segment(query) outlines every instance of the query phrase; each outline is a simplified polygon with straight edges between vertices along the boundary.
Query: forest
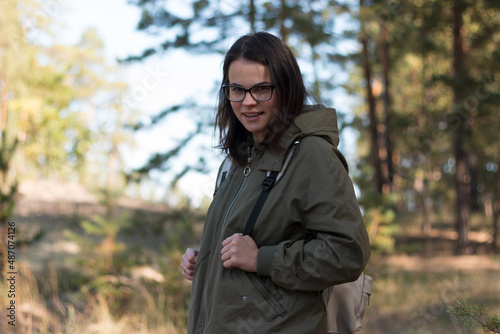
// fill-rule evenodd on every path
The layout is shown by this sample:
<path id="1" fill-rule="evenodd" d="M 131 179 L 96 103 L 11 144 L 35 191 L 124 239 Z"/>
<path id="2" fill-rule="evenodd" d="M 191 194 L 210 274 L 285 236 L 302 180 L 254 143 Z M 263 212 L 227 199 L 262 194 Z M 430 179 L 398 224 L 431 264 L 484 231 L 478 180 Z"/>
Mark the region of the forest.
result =
<path id="1" fill-rule="evenodd" d="M 179 193 L 178 182 L 194 174 L 207 174 L 213 170 L 213 146 L 192 145 L 200 137 L 211 136 L 219 81 L 210 88 L 214 99 L 199 98 L 196 91 L 182 103 L 174 103 L 145 117 L 139 100 L 131 101 L 132 88 L 125 78 L 124 69 L 153 61 L 168 60 L 177 50 L 191 55 L 222 58 L 228 47 L 239 35 L 265 30 L 283 39 L 295 52 L 311 95 L 320 103 L 337 108 L 342 139 L 352 144 L 340 147 L 347 157 L 373 253 L 365 272 L 374 277 L 374 290 L 364 321 L 362 333 L 500 333 L 500 288 L 497 277 L 500 273 L 500 61 L 500 2 L 496 0 L 348 0 L 344 1 L 312 0 L 186 1 L 122 0 L 141 13 L 135 29 L 145 36 L 154 36 L 158 43 L 112 62 L 105 57 L 106 46 L 97 29 L 89 26 L 75 46 L 56 43 L 51 11 L 67 2 L 60 0 L 1 0 L 0 7 L 0 273 L 7 278 L 7 272 L 16 272 L 15 298 L 11 296 L 12 285 L 3 279 L 0 283 L 1 333 L 185 333 L 190 287 L 178 267 L 185 248 L 198 245 L 210 196 L 197 205 L 184 193 L 176 204 L 139 195 L 143 185 L 169 188 L 166 193 Z M 182 138 L 171 138 L 139 167 L 128 167 L 126 156 L 140 134 L 170 122 L 176 117 L 191 123 Z M 16 304 L 16 326 L 8 323 L 9 310 L 2 306 Z M 168 173 L 167 186 L 157 180 Z M 186 162 L 181 156 L 197 157 Z"/>

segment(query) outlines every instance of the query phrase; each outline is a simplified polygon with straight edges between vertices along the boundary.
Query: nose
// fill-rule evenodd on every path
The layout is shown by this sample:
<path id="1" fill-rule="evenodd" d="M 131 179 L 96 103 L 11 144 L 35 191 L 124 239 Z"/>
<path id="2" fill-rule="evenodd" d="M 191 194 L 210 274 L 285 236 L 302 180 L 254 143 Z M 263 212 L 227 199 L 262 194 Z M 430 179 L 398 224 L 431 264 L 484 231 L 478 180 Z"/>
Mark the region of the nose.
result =
<path id="1" fill-rule="evenodd" d="M 244 105 L 253 105 L 257 104 L 257 102 L 252 96 L 249 91 L 247 91 L 244 98 L 241 102 Z"/>

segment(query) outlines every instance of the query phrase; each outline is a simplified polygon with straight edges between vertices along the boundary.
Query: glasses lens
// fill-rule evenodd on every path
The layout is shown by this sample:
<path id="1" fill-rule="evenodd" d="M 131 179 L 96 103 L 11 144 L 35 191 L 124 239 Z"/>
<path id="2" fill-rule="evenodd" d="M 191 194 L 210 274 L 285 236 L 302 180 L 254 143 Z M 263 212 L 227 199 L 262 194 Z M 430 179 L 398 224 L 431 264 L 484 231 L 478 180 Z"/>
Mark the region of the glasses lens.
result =
<path id="1" fill-rule="evenodd" d="M 255 100 L 260 101 L 266 101 L 270 99 L 271 99 L 272 93 L 272 86 L 256 86 L 251 89 L 251 93 Z"/>
<path id="2" fill-rule="evenodd" d="M 240 87 L 230 86 L 225 88 L 226 95 L 229 100 L 234 101 L 240 101 L 244 99 L 245 94 L 245 90 L 242 88 Z"/>

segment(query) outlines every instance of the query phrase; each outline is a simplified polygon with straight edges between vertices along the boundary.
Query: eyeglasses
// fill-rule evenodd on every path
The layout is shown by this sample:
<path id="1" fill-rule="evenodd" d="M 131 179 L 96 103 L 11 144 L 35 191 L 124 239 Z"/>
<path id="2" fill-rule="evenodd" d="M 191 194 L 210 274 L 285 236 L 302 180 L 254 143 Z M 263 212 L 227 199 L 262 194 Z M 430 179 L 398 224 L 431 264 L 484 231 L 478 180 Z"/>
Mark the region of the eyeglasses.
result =
<path id="1" fill-rule="evenodd" d="M 222 87 L 227 98 L 232 102 L 240 102 L 244 100 L 248 91 L 252 97 L 255 101 L 262 102 L 269 101 L 272 97 L 273 91 L 275 87 L 274 85 L 268 85 L 260 84 L 262 85 L 257 85 L 247 89 L 237 85 L 223 85 Z"/>

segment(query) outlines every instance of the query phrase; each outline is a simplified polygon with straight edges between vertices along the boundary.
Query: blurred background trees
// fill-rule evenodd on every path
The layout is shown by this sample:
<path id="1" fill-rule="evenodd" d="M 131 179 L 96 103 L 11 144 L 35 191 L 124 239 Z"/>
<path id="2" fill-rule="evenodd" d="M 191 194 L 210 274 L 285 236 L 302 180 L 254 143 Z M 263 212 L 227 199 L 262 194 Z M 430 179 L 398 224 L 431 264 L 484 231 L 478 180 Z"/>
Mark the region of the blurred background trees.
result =
<path id="1" fill-rule="evenodd" d="M 500 246 L 499 228 L 500 198 L 500 122 L 498 104 L 500 97 L 500 3 L 496 0 L 360 0 L 340 1 L 318 0 L 179 1 L 137 0 L 128 1 L 142 13 L 136 29 L 161 41 L 115 63 L 106 59 L 104 43 L 97 29 L 89 28 L 73 46 L 53 42 L 59 28 L 50 15 L 36 16 L 43 4 L 59 4 L 63 1 L 1 0 L 0 5 L 0 224 L 3 230 L 12 215 L 19 220 L 18 238 L 27 258 L 39 256 L 28 247 L 54 241 L 45 237 L 56 225 L 61 241 L 78 250 L 56 266 L 50 257 L 41 268 L 22 267 L 19 305 L 32 304 L 60 320 L 32 315 L 34 327 L 46 332 L 81 332 L 97 323 L 105 333 L 113 332 L 100 325 L 109 323 L 117 332 L 138 331 L 185 333 L 189 287 L 177 271 L 184 247 L 195 245 L 202 230 L 204 211 L 196 209 L 186 197 L 175 206 L 118 202 L 126 188 L 140 187 L 149 179 L 174 173 L 167 188 L 191 173 L 207 173 L 215 166 L 206 137 L 211 137 L 219 77 L 208 97 L 196 91 L 182 103 L 171 103 L 172 91 L 161 92 L 167 105 L 149 118 L 139 118 L 144 84 L 130 88 L 122 72 L 128 66 L 157 64 L 153 61 L 169 60 L 173 53 L 220 58 L 236 38 L 252 31 L 266 30 L 287 41 L 297 56 L 307 84 L 319 103 L 337 108 L 341 130 L 341 149 L 347 156 L 374 251 L 369 270 L 377 276 L 378 296 L 371 311 L 373 327 L 399 332 L 423 324 L 439 328 L 441 320 L 449 328 L 449 319 L 443 319 L 444 305 L 465 294 L 490 305 L 498 305 L 494 271 L 478 271 L 471 274 L 430 272 L 425 261 L 422 272 L 392 272 L 394 266 L 386 267 L 381 258 L 387 254 L 416 254 L 424 256 L 497 252 Z M 80 183 L 97 193 L 95 203 L 51 203 L 52 209 L 64 206 L 66 217 L 60 218 L 16 215 L 15 208 L 21 183 L 35 179 Z M 124 158 L 142 132 L 183 118 L 192 123 L 181 139 L 166 131 L 157 140 L 164 149 L 152 155 L 142 166 L 131 171 Z M 173 78 L 148 66 L 149 83 L 162 90 L 161 81 Z M 482 256 L 482 267 L 498 271 L 497 260 Z M 396 305 L 388 314 L 386 305 Z M 190 84 L 178 85 L 190 91 Z M 394 304 L 394 295 L 402 299 Z"/>
<path id="2" fill-rule="evenodd" d="M 38 178 L 65 181 L 79 181 L 92 188 L 103 188 L 124 189 L 124 181 L 118 146 L 131 142 L 132 138 L 123 125 L 132 117 L 133 109 L 124 111 L 123 100 L 128 88 L 115 67 L 106 63 L 103 53 L 103 42 L 95 30 L 90 29 L 84 33 L 79 43 L 73 46 L 59 45 L 52 42 L 53 26 L 48 15 L 43 17 L 43 22 L 33 23 L 39 3 L 28 1 L 5 0 L 0 5 L 0 225 L 3 230 L 14 209 L 20 181 Z"/>
<path id="3" fill-rule="evenodd" d="M 48 178 L 79 181 L 101 190 L 110 200 L 122 193 L 127 184 L 122 174 L 126 167 L 121 156 L 120 146 L 133 144 L 132 128 L 138 131 L 166 121 L 174 113 L 185 113 L 196 125 L 175 147 L 153 155 L 143 166 L 128 174 L 130 180 L 138 180 L 154 171 L 164 172 L 194 137 L 212 132 L 214 104 L 207 104 L 195 96 L 185 103 L 172 105 L 152 117 L 149 124 L 134 122 L 135 112 L 124 101 L 129 89 L 118 67 L 152 58 L 167 58 L 170 50 L 181 50 L 193 54 L 223 54 L 235 38 L 252 31 L 266 30 L 279 36 L 289 44 L 297 55 L 309 88 L 318 101 L 337 108 L 342 129 L 356 138 L 355 148 L 342 147 L 348 154 L 374 248 L 390 252 L 395 246 L 394 236 L 404 225 L 404 216 L 420 217 L 422 236 L 428 235 L 437 221 L 444 220 L 453 223 L 456 234 L 456 254 L 467 254 L 474 251 L 470 238 L 472 216 L 489 221 L 487 245 L 498 248 L 499 212 L 499 125 L 498 111 L 500 72 L 498 43 L 500 39 L 500 4 L 493 0 L 467 1 L 376 0 L 342 1 L 313 0 L 305 1 L 249 1 L 239 2 L 199 0 L 181 4 L 165 1 L 142 0 L 132 2 L 142 13 L 136 29 L 159 37 L 163 42 L 121 60 L 121 65 L 109 64 L 104 57 L 104 45 L 95 29 L 87 30 L 76 45 L 68 46 L 41 41 L 51 37 L 50 24 L 35 27 L 26 23 L 34 11 L 35 2 L 7 0 L 1 3 L 0 48 L 1 220 L 5 221 L 12 211 L 18 181 L 27 178 Z M 187 164 L 174 178 L 173 183 L 191 171 L 208 172 L 207 157 L 200 151 L 195 164 Z"/>
<path id="4" fill-rule="evenodd" d="M 164 2 L 143 0 L 134 3 L 143 11 L 138 30 L 165 37 L 163 42 L 123 61 L 143 61 L 149 57 L 168 57 L 169 50 L 180 49 L 195 53 L 222 53 L 238 35 L 258 30 L 269 31 L 281 37 L 293 48 L 304 70 L 309 87 L 320 102 L 337 107 L 343 127 L 353 129 L 358 133 L 356 155 L 352 159 L 357 167 L 353 175 L 360 189 L 361 203 L 369 216 L 386 218 L 366 220 L 376 246 L 378 237 L 398 231 L 396 215 L 404 212 L 421 216 L 424 235 L 432 229 L 431 215 L 452 212 L 457 238 L 456 253 L 465 254 L 473 252 L 469 238 L 471 214 L 482 213 L 490 221 L 491 245 L 498 246 L 499 177 L 498 110 L 500 68 L 495 60 L 499 55 L 497 44 L 500 37 L 500 4 L 495 1 L 368 1 L 246 1 L 235 4 L 224 1 L 194 1 L 181 10 Z M 360 98 L 357 106 L 345 105 L 341 92 Z M 167 164 L 172 155 L 164 155 L 163 161 L 157 154 L 156 165 Z M 391 247 L 391 243 L 381 242 L 383 248 Z"/>
<path id="5" fill-rule="evenodd" d="M 124 127 L 133 117 L 133 110 L 125 109 L 123 102 L 128 87 L 115 65 L 108 64 L 104 57 L 104 44 L 95 29 L 86 30 L 77 45 L 69 46 L 43 42 L 44 37 L 50 39 L 52 32 L 50 22 L 36 26 L 28 23 L 36 5 L 33 1 L 2 1 L 0 53 L 0 134 L 2 138 L 2 166 L 9 166 L 4 173 L 3 187 L 19 178 L 43 178 L 65 180 L 76 180 L 99 187 L 117 183 L 123 169 L 117 147 L 122 144 L 132 142 L 132 138 Z M 6 154 L 18 142 L 15 154 Z M 30 37 L 36 28 L 35 40 Z"/>

